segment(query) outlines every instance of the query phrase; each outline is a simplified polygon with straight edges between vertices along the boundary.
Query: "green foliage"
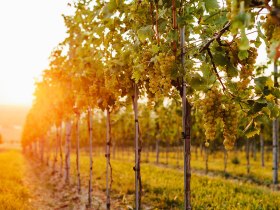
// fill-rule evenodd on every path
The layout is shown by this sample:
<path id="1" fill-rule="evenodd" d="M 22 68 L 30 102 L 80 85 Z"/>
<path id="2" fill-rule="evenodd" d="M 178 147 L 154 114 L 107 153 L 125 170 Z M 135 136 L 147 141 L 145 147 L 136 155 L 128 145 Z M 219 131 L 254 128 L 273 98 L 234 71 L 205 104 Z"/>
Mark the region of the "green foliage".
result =
<path id="1" fill-rule="evenodd" d="M 211 12 L 211 11 L 219 9 L 219 6 L 217 0 L 204 0 L 205 6 L 207 12 Z"/>
<path id="2" fill-rule="evenodd" d="M 264 18 L 258 18 L 259 14 L 255 9 L 264 6 L 263 4 L 250 4 L 246 1 L 228 1 L 224 4 L 220 4 L 218 0 L 210 0 L 192 1 L 187 4 L 183 4 L 178 1 L 135 1 L 109 0 L 111 1 L 78 1 L 72 6 L 74 13 L 68 16 L 63 15 L 67 31 L 67 36 L 51 54 L 49 68 L 44 72 L 43 79 L 37 83 L 35 103 L 29 115 L 23 134 L 23 145 L 26 145 L 35 139 L 47 133 L 53 125 L 60 126 L 61 122 L 72 118 L 74 114 L 86 112 L 87 108 L 107 109 L 114 113 L 120 114 L 119 108 L 130 106 L 136 83 L 141 96 L 147 98 L 149 105 L 155 105 L 165 98 L 173 99 L 177 102 L 182 94 L 183 80 L 187 81 L 187 93 L 189 101 L 193 104 L 205 99 L 205 93 L 214 86 L 222 93 L 223 103 L 222 108 L 225 122 L 223 130 L 228 131 L 230 124 L 230 114 L 226 112 L 230 104 L 235 104 L 242 113 L 237 121 L 239 130 L 247 132 L 234 132 L 251 137 L 259 133 L 258 117 L 265 115 L 272 119 L 279 117 L 279 107 L 276 102 L 280 95 L 279 87 L 274 87 L 271 77 L 264 74 L 265 70 L 256 69 L 257 48 L 260 44 L 260 39 L 264 40 L 272 56 L 271 60 L 278 58 L 276 50 L 279 45 L 279 20 L 269 14 Z M 163 122 L 160 136 L 175 138 L 174 128 L 169 129 Z M 162 109 L 168 114 L 169 118 L 174 114 L 174 104 Z M 165 115 L 161 114 L 157 121 L 164 120 Z M 247 33 L 255 33 L 257 38 L 250 37 Z M 180 42 L 184 33 L 185 43 Z M 251 120 L 255 122 L 245 129 Z M 182 55 L 185 61 L 182 67 Z M 179 46 L 184 47 L 184 54 Z M 210 117 L 219 118 L 216 114 Z M 228 136 L 224 135 L 227 143 Z M 218 122 L 215 129 L 219 129 Z M 31 132 L 32 127 L 37 128 Z"/>
<path id="3" fill-rule="evenodd" d="M 140 41 L 143 42 L 147 40 L 145 39 L 151 39 L 154 33 L 151 25 L 149 25 L 144 27 L 143 27 L 138 30 L 137 33 Z"/>

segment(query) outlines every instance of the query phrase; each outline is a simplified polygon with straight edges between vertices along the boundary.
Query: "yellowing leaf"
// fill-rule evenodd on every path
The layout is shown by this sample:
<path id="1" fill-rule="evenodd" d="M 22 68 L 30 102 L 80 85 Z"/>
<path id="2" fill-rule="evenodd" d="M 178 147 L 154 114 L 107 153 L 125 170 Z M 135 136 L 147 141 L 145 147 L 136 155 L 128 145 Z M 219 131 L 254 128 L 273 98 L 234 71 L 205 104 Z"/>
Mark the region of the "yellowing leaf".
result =
<path id="1" fill-rule="evenodd" d="M 266 96 L 265 95 L 266 100 L 272 102 L 274 101 L 275 98 L 276 97 L 271 94 L 270 94 Z"/>
<path id="2" fill-rule="evenodd" d="M 246 137 L 249 138 L 253 137 L 254 135 L 258 135 L 260 131 L 258 129 L 254 129 L 254 130 L 249 131 L 251 132 L 246 133 Z"/>
<path id="3" fill-rule="evenodd" d="M 268 85 L 269 90 L 270 89 L 274 86 L 274 83 L 271 78 L 268 78 L 265 84 L 267 87 Z"/>

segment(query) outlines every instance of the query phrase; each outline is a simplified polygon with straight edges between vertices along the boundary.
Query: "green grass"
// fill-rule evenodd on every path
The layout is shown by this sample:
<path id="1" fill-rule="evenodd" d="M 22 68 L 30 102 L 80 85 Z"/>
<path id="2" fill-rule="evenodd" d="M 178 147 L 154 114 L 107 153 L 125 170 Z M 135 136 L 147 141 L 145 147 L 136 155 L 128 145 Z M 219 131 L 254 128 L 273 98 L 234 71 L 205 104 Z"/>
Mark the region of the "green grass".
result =
<path id="1" fill-rule="evenodd" d="M 213 178 L 204 176 L 193 175 L 191 180 L 192 196 L 192 203 L 193 209 L 280 209 L 280 193 L 272 191 L 266 188 L 244 183 L 225 180 L 220 177 Z M 147 163 L 142 165 L 142 177 L 144 194 L 143 195 L 143 203 L 145 207 L 152 207 L 152 209 L 183 209 L 183 174 L 181 170 L 158 167 Z M 133 206 L 134 200 L 134 179 L 133 164 L 131 161 L 117 160 L 112 160 L 113 172 L 113 188 L 112 197 L 119 202 L 122 207 L 129 206 Z M 93 168 L 94 184 L 95 188 L 99 188 L 105 192 L 105 157 L 98 156 L 94 158 Z M 81 172 L 83 176 L 83 185 L 87 185 L 89 166 L 88 168 L 89 161 L 87 155 L 82 155 L 81 160 Z M 75 168 L 75 161 L 72 155 L 72 168 Z M 74 176 L 75 172 L 72 170 Z"/>
<path id="2" fill-rule="evenodd" d="M 30 209 L 30 206 L 28 205 L 29 193 L 27 188 L 23 184 L 24 162 L 23 157 L 19 151 L 2 151 L 0 154 L 0 209 L 7 210 L 23 210 Z"/>
<path id="3" fill-rule="evenodd" d="M 227 172 L 227 176 L 233 177 L 242 180 L 251 182 L 262 185 L 272 185 L 272 158 L 271 154 L 265 153 L 265 167 L 261 167 L 260 155 L 258 152 L 256 161 L 250 157 L 250 172 L 251 173 L 247 174 L 247 165 L 245 153 L 238 151 L 236 154 L 233 150 L 228 152 Z M 209 154 L 208 161 L 208 171 L 218 175 L 224 176 L 224 157 L 222 152 L 217 152 L 214 154 Z M 192 152 L 191 161 L 191 168 L 195 170 L 200 170 L 203 174 L 205 170 L 205 165 L 204 156 L 201 156 L 199 150 L 197 158 L 195 154 L 196 153 Z M 183 168 L 183 157 L 181 152 L 179 155 L 179 161 L 177 161 L 177 154 L 174 152 L 169 152 L 168 165 L 170 167 L 179 167 Z M 162 149 L 160 154 L 159 163 L 166 165 L 166 155 L 163 149 Z M 132 160 L 133 156 L 131 150 L 129 156 L 125 151 L 124 155 L 118 155 L 117 158 L 122 160 L 123 158 Z M 149 163 L 155 163 L 156 159 L 156 155 L 155 152 L 150 152 L 148 160 Z M 232 163 L 232 160 L 237 157 L 240 162 L 239 164 Z M 147 161 L 145 151 L 142 155 L 142 159 L 145 163 Z"/>

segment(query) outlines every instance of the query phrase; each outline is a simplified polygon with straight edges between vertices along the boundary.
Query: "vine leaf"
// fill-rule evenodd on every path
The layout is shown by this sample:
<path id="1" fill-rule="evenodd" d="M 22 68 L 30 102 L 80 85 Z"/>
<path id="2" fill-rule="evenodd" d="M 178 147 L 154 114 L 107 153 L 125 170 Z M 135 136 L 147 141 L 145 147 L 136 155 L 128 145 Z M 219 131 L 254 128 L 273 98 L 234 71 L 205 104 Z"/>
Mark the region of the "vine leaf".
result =
<path id="1" fill-rule="evenodd" d="M 198 74 L 196 74 L 191 78 L 190 85 L 191 87 L 196 90 L 206 90 L 208 86 L 207 83 L 207 81 L 202 77 Z"/>
<path id="2" fill-rule="evenodd" d="M 269 108 L 270 112 L 269 118 L 270 117 L 272 119 L 274 119 L 278 117 L 279 115 L 279 109 L 276 104 L 272 103 L 269 102 L 267 107 Z"/>
<path id="3" fill-rule="evenodd" d="M 227 68 L 227 73 L 229 77 L 234 77 L 238 76 L 238 70 L 232 63 L 228 63 Z"/>
<path id="4" fill-rule="evenodd" d="M 226 56 L 223 54 L 218 52 L 214 54 L 213 57 L 214 61 L 217 65 L 224 66 L 228 64 L 228 62 Z"/>
<path id="5" fill-rule="evenodd" d="M 250 114 L 255 114 L 262 110 L 263 108 L 267 106 L 267 104 L 266 103 L 262 103 L 254 102 L 253 106 L 249 112 L 247 113 Z"/>
<path id="6" fill-rule="evenodd" d="M 219 6 L 217 0 L 204 0 L 206 11 L 209 12 L 219 8 Z"/>
<path id="7" fill-rule="evenodd" d="M 254 127 L 251 127 L 250 130 L 249 128 L 245 134 L 247 138 L 250 138 L 256 135 L 259 135 L 260 131 L 260 130 Z"/>
<path id="8" fill-rule="evenodd" d="M 262 93 L 262 92 L 264 89 L 266 85 L 266 83 L 268 79 L 267 77 L 263 76 L 261 77 L 259 77 L 254 79 L 255 87 L 255 91 L 261 93 Z"/>
<path id="9" fill-rule="evenodd" d="M 144 42 L 148 37 L 149 39 L 153 36 L 154 32 L 152 26 L 153 25 L 149 25 L 141 28 L 137 31 L 138 37 L 141 42 Z"/>
<path id="10" fill-rule="evenodd" d="M 247 50 L 240 50 L 238 53 L 238 57 L 240 60 L 244 60 L 244 59 L 248 58 L 249 55 Z"/>

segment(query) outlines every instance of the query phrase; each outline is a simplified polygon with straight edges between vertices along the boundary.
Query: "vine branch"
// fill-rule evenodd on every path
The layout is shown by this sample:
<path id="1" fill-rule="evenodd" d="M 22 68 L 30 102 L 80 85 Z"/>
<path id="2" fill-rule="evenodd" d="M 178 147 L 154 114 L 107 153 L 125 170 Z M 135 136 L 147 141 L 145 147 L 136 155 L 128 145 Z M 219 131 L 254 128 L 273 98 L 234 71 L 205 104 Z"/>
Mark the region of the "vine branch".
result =
<path id="1" fill-rule="evenodd" d="M 202 52 L 205 50 L 209 49 L 210 44 L 214 41 L 217 40 L 219 44 L 222 44 L 220 40 L 221 36 L 228 30 L 231 24 L 230 22 L 227 22 L 225 26 L 217 33 L 215 33 L 215 36 L 208 41 L 200 50 L 199 52 L 201 53 Z"/>
<path id="2" fill-rule="evenodd" d="M 208 48 L 207 47 L 207 52 L 210 58 L 213 68 L 214 71 L 219 81 L 222 86 L 224 93 L 226 89 L 218 72 L 214 61 L 213 56 L 210 49 Z"/>

